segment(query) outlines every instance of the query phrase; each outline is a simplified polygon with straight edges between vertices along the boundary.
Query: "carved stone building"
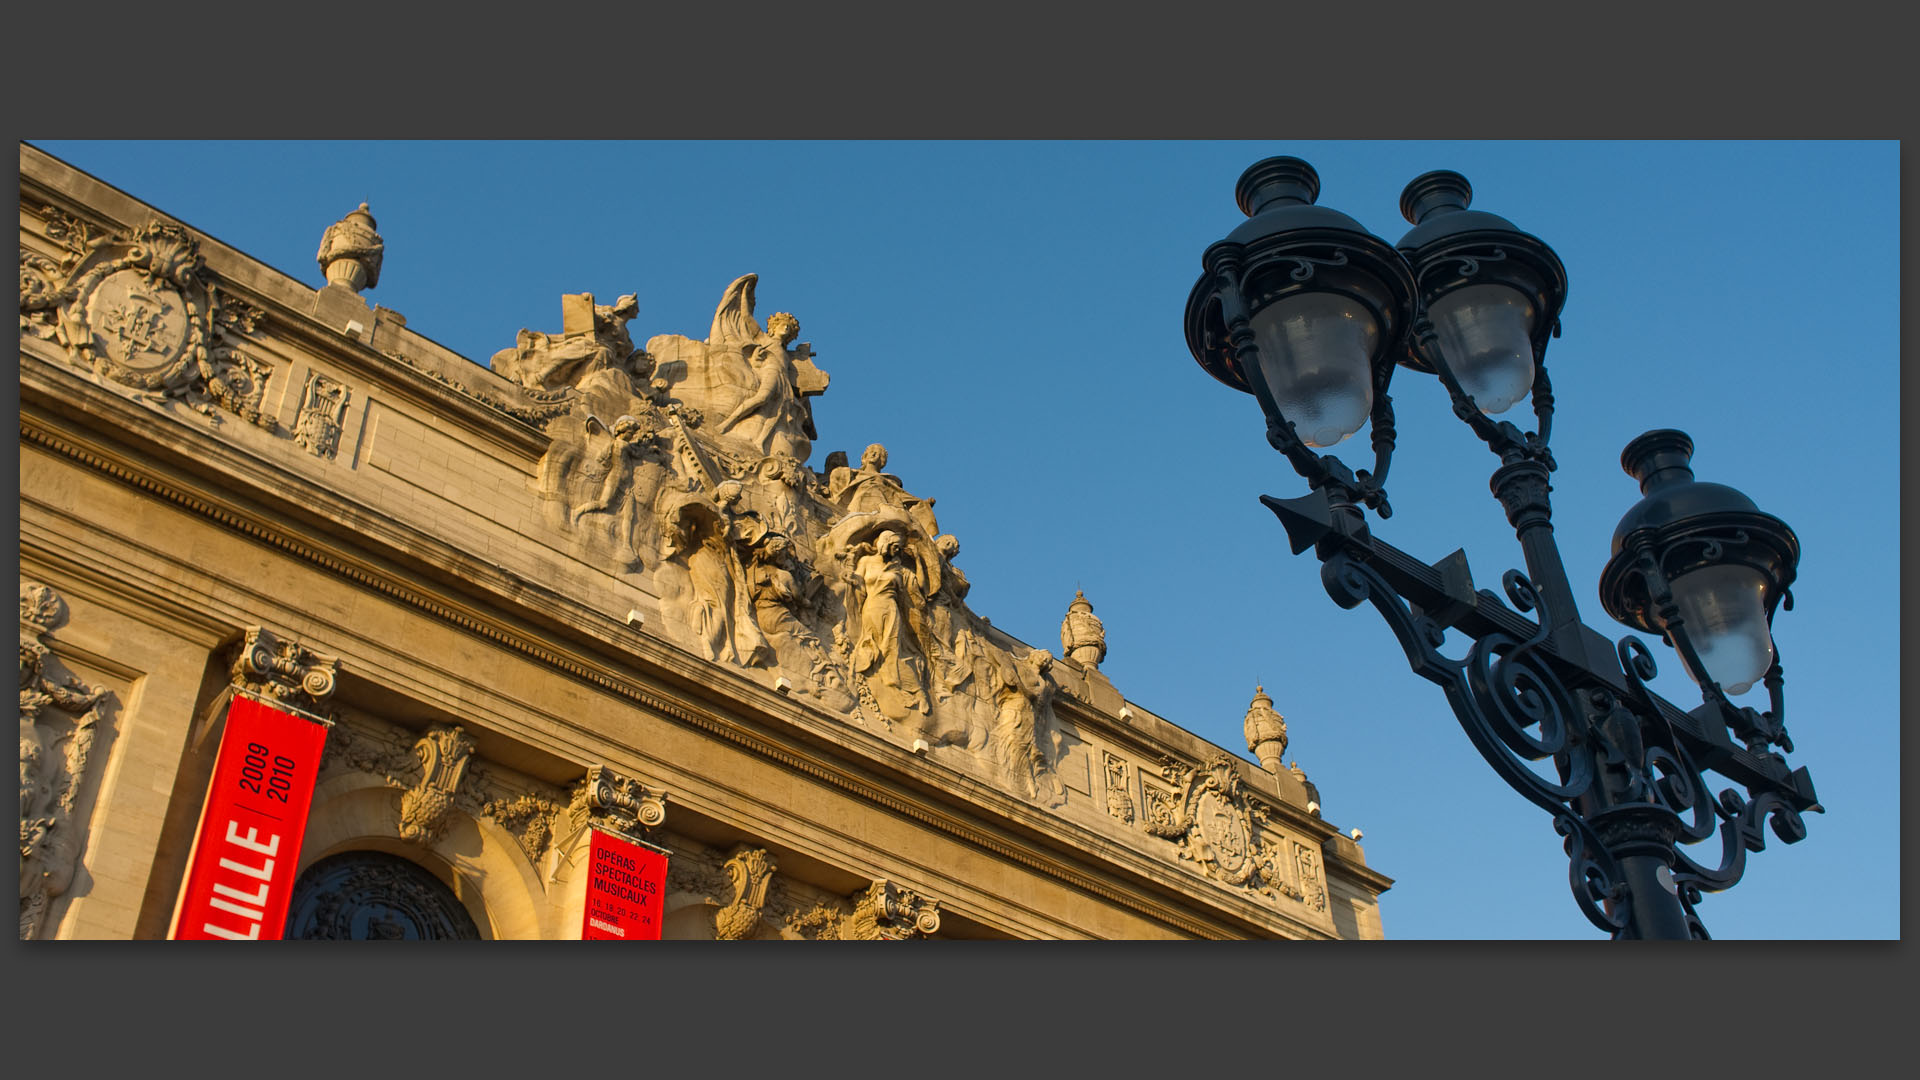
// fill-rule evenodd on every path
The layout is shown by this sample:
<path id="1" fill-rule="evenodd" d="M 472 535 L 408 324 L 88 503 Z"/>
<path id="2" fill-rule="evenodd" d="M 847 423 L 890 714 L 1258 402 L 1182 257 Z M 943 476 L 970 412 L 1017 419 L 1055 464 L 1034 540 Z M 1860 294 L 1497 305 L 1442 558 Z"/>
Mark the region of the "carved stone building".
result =
<path id="1" fill-rule="evenodd" d="M 1065 610 L 1060 657 L 1009 637 L 970 610 L 956 542 L 875 446 L 813 464 L 812 398 L 828 387 L 791 315 L 756 318 L 753 274 L 725 287 L 708 337 L 630 337 L 636 298 L 562 297 L 558 331 L 524 331 L 485 368 L 441 348 L 359 293 L 378 280 L 383 243 L 366 205 L 325 230 L 319 257 L 329 284 L 317 291 L 28 146 L 21 146 L 21 937 L 156 938 L 167 934 L 211 772 L 224 705 L 236 688 L 333 719 L 300 859 L 289 937 L 578 937 L 587 826 L 596 821 L 669 850 L 667 938 L 1379 938 L 1382 877 L 1318 811 L 1318 792 L 1283 757 L 1286 725 L 1261 691 L 1245 718 L 1253 764 L 1126 700 L 1100 670 L 1106 634 L 1084 596 Z"/>

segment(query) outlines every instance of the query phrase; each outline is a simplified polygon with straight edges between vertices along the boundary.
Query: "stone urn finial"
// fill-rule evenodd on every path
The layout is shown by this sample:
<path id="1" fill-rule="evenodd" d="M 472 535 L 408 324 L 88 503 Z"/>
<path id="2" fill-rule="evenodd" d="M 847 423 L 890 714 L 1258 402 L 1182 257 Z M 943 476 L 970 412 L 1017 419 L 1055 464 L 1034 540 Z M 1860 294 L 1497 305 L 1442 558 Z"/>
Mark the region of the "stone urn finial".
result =
<path id="1" fill-rule="evenodd" d="M 363 203 L 324 231 L 317 259 L 330 285 L 341 285 L 357 294 L 363 289 L 377 286 L 384 246 L 367 203 Z"/>
<path id="2" fill-rule="evenodd" d="M 1085 667 L 1096 671 L 1106 655 L 1106 647 L 1103 623 L 1093 612 L 1092 604 L 1077 589 L 1075 599 L 1071 602 L 1061 625 L 1061 640 L 1064 653 Z"/>
<path id="3" fill-rule="evenodd" d="M 1272 698 L 1265 693 L 1263 687 L 1258 685 L 1244 720 L 1244 732 L 1249 751 L 1255 754 L 1265 769 L 1277 777 L 1281 768 L 1281 760 L 1287 746 L 1288 738 L 1284 718 L 1272 707 Z"/>

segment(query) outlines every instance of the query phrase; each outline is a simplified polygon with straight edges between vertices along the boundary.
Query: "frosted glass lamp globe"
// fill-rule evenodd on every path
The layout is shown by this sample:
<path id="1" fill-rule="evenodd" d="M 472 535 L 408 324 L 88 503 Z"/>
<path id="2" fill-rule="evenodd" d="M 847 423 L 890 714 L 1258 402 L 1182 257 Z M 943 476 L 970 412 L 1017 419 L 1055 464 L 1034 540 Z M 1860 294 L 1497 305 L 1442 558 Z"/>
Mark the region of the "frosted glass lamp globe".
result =
<path id="1" fill-rule="evenodd" d="M 1477 284 L 1459 288 L 1438 298 L 1429 311 L 1445 360 L 1464 391 L 1486 415 L 1498 415 L 1525 398 L 1532 387 L 1535 371 L 1534 354 L 1529 334 L 1535 315 L 1532 303 L 1519 291 L 1502 284 Z"/>
<path id="2" fill-rule="evenodd" d="M 1311 291 L 1290 296 L 1261 309 L 1251 317 L 1263 376 L 1279 410 L 1309 447 L 1332 447 L 1358 430 L 1366 421 L 1373 405 L 1373 382 L 1370 360 L 1379 347 L 1380 326 L 1361 304 L 1343 294 Z"/>
<path id="3" fill-rule="evenodd" d="M 1774 648 L 1765 607 L 1766 580 L 1753 566 L 1735 564 L 1702 567 L 1675 578 L 1671 587 L 1686 633 L 1699 655 L 1706 672 L 1695 671 L 1682 654 L 1683 665 L 1696 684 L 1715 680 L 1728 695 L 1744 694 L 1767 673 L 1774 660 Z"/>

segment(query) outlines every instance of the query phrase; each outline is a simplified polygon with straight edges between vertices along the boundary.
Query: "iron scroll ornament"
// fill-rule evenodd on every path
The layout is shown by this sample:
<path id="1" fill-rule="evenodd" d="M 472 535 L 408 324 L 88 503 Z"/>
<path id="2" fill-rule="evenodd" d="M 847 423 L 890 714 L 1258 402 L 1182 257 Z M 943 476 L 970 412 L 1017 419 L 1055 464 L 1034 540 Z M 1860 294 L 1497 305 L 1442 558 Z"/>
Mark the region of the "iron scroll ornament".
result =
<path id="1" fill-rule="evenodd" d="M 1519 611 L 1539 614 L 1533 633 L 1524 639 L 1498 631 L 1480 635 L 1462 658 L 1444 656 L 1445 628 L 1438 619 L 1412 608 L 1365 557 L 1343 547 L 1325 554 L 1321 578 L 1331 598 L 1344 609 L 1371 602 L 1399 641 L 1414 673 L 1440 686 L 1464 732 L 1487 763 L 1519 794 L 1548 813 L 1569 858 L 1569 885 L 1576 905 L 1587 921 L 1616 939 L 1635 936 L 1631 884 L 1619 853 L 1657 851 L 1667 865 L 1692 938 L 1710 937 L 1695 908 L 1705 892 L 1722 891 L 1741 880 L 1746 852 L 1764 849 L 1764 820 L 1783 842 L 1794 843 L 1807 834 L 1798 811 L 1777 792 L 1760 792 L 1750 801 L 1729 787 L 1711 800 L 1703 771 L 1663 718 L 1646 684 L 1656 669 L 1646 644 L 1629 634 L 1616 646 L 1630 687 L 1624 695 L 1602 686 L 1570 687 L 1543 651 L 1553 621 L 1530 581 L 1516 570 L 1503 575 L 1506 596 Z M 1690 858 L 1683 847 L 1705 841 L 1718 832 L 1721 851 L 1712 867 Z M 1548 779 L 1530 765 L 1551 760 L 1558 779 Z"/>

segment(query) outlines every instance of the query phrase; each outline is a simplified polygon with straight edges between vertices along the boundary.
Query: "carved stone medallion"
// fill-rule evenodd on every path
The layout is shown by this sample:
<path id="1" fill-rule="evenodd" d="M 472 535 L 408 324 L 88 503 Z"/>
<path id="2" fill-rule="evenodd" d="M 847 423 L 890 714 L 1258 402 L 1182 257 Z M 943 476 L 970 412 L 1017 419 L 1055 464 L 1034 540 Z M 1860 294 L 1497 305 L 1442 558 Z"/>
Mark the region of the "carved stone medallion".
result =
<path id="1" fill-rule="evenodd" d="M 196 240 L 178 225 L 155 221 L 134 232 L 102 241 L 80 264 L 61 317 L 61 338 L 71 351 L 104 377 L 132 387 L 176 396 L 206 377 L 200 365 L 209 359 L 213 298 L 203 278 Z"/>
<path id="2" fill-rule="evenodd" d="M 123 372 L 139 378 L 161 376 L 179 360 L 188 339 L 188 320 L 185 299 L 168 283 L 151 281 L 145 272 L 125 268 L 104 277 L 86 300 L 87 320 L 93 331 L 93 346 Z"/>
<path id="3" fill-rule="evenodd" d="M 45 207 L 46 234 L 67 249 L 60 263 L 22 249 L 21 333 L 61 343 L 73 361 L 92 370 L 98 378 L 129 387 L 152 400 L 183 403 L 215 423 L 223 409 L 271 431 L 278 422 L 259 411 L 269 367 L 237 351 L 238 336 L 252 330 L 258 310 L 241 300 L 224 298 L 205 269 L 196 238 L 180 225 L 156 220 L 130 232 L 100 228 Z"/>
<path id="4" fill-rule="evenodd" d="M 1296 841 L 1292 843 L 1293 859 L 1282 858 L 1278 844 L 1286 838 L 1273 821 L 1270 808 L 1251 797 L 1241 779 L 1236 759 L 1221 751 L 1200 768 L 1169 760 L 1161 774 L 1176 787 L 1171 793 L 1143 783 L 1146 811 L 1143 827 L 1152 834 L 1175 842 L 1180 859 L 1191 861 L 1206 877 L 1275 898 L 1284 896 L 1323 909 L 1324 892 L 1316 905 L 1312 851 Z"/>
<path id="5" fill-rule="evenodd" d="M 1209 790 L 1201 793 L 1195 800 L 1195 815 L 1198 829 L 1204 837 L 1218 871 L 1230 881 L 1243 881 L 1252 871 L 1252 848 L 1251 831 L 1244 811 L 1220 792 Z"/>

